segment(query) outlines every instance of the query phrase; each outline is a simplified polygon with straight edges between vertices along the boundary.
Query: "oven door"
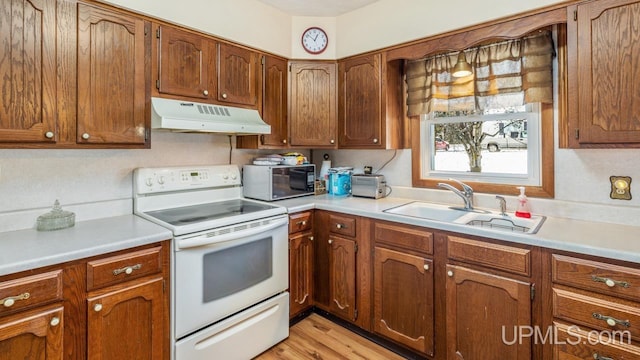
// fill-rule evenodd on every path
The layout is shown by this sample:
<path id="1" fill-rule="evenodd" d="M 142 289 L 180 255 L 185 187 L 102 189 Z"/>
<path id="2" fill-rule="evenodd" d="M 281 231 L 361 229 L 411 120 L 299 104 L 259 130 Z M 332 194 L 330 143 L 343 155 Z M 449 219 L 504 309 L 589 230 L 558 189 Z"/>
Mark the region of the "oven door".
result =
<path id="1" fill-rule="evenodd" d="M 285 215 L 243 223 L 193 235 L 179 237 L 175 238 L 174 298 L 175 338 L 179 339 L 185 336 L 253 305 L 263 300 L 286 290 L 288 286 L 288 216 Z"/>

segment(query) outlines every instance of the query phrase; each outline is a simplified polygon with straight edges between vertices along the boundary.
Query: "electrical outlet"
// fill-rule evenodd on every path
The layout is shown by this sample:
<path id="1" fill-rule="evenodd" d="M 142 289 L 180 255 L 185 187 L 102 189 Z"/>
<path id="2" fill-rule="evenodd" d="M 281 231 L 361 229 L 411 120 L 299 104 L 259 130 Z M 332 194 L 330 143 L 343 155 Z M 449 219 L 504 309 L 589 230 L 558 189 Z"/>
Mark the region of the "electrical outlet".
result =
<path id="1" fill-rule="evenodd" d="M 365 165 L 364 168 L 364 174 L 372 174 L 372 166 L 369 166 Z"/>
<path id="2" fill-rule="evenodd" d="M 631 177 L 625 176 L 610 176 L 611 189 L 610 198 L 612 199 L 627 200 L 631 200 L 630 184 L 632 180 Z"/>

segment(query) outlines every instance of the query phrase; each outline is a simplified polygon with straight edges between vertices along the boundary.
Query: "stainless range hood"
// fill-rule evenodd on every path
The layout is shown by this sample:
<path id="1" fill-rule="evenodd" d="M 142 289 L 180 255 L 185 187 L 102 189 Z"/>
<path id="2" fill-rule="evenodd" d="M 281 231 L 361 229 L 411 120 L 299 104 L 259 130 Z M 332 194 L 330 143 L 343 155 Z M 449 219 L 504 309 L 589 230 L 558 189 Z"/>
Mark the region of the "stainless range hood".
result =
<path id="1" fill-rule="evenodd" d="M 242 135 L 255 134 L 271 134 L 271 127 L 263 121 L 256 110 L 225 106 L 184 101 L 152 97 L 152 128 L 169 130 L 176 132 L 205 132 Z"/>

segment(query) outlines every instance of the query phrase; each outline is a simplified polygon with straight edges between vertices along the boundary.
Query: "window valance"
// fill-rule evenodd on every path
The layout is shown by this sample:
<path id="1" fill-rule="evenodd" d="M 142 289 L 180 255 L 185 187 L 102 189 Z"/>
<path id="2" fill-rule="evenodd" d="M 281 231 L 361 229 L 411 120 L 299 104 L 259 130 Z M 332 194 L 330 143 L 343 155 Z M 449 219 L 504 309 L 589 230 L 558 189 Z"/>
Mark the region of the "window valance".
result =
<path id="1" fill-rule="evenodd" d="M 491 108 L 511 108 L 534 102 L 553 103 L 552 80 L 552 60 L 555 54 L 551 31 L 545 30 L 519 39 L 503 41 L 470 49 L 464 50 L 464 56 L 473 69 L 473 73 L 467 77 L 456 78 L 451 75 L 458 57 L 458 52 L 438 55 L 423 59 L 408 62 L 406 70 L 408 116 L 412 116 L 429 113 L 433 111 L 449 113 L 453 112 L 472 113 Z"/>

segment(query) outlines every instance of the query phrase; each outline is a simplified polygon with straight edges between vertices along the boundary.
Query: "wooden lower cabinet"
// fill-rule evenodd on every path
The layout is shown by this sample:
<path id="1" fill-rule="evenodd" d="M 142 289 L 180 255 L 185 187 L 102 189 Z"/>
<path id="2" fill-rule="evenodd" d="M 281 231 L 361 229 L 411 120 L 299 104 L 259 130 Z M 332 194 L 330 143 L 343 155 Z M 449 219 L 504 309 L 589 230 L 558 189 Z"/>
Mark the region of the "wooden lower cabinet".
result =
<path id="1" fill-rule="evenodd" d="M 423 257 L 376 246 L 374 254 L 374 323 L 373 327 L 375 332 L 409 348 L 431 356 L 434 352 L 434 332 L 433 261 Z"/>
<path id="2" fill-rule="evenodd" d="M 313 304 L 313 242 L 314 238 L 312 232 L 297 233 L 289 237 L 289 263 L 290 271 L 289 275 L 290 309 L 290 318 L 310 308 Z"/>
<path id="3" fill-rule="evenodd" d="M 530 329 L 532 325 L 531 308 L 531 284 L 529 283 L 461 266 L 447 265 L 446 296 L 446 327 L 447 359 L 454 360 L 464 359 L 469 360 L 526 360 L 531 359 L 532 350 L 530 337 L 516 338 L 520 330 Z"/>
<path id="4" fill-rule="evenodd" d="M 332 313 L 350 321 L 355 321 L 357 317 L 356 302 L 356 256 L 357 246 L 356 241 L 349 239 L 331 235 L 328 241 L 330 246 L 329 248 L 330 300 L 329 308 Z"/>
<path id="5" fill-rule="evenodd" d="M 0 319 L 0 359 L 63 360 L 64 310 L 60 304 L 19 313 Z"/>
<path id="6" fill-rule="evenodd" d="M 163 289 L 163 277 L 157 277 L 152 279 L 135 282 L 121 286 L 106 289 L 98 293 L 90 293 L 87 302 L 87 314 L 88 360 L 96 360 L 120 359 L 124 357 L 132 359 L 164 359 L 164 328 L 165 323 Z"/>

